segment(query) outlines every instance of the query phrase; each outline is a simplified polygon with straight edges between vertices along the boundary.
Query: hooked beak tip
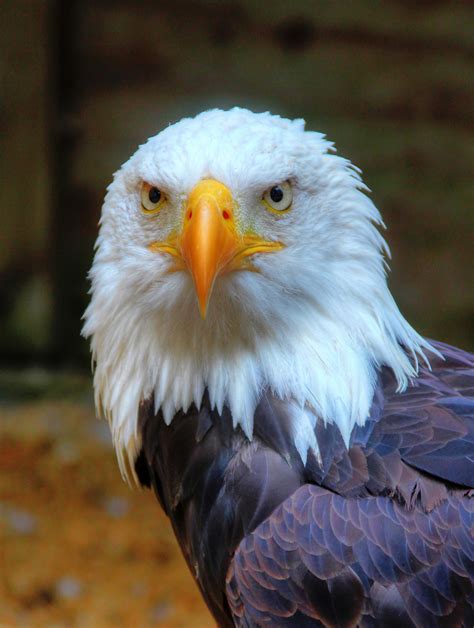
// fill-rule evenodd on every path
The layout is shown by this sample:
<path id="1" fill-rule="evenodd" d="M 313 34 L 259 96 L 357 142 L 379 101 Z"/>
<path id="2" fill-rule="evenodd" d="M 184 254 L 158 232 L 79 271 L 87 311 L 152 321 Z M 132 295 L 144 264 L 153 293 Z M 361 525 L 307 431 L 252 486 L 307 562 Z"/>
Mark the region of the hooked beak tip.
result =
<path id="1" fill-rule="evenodd" d="M 199 301 L 199 310 L 201 318 L 204 322 L 206 320 L 208 307 L 208 302 L 207 300 L 204 302 L 200 300 Z"/>

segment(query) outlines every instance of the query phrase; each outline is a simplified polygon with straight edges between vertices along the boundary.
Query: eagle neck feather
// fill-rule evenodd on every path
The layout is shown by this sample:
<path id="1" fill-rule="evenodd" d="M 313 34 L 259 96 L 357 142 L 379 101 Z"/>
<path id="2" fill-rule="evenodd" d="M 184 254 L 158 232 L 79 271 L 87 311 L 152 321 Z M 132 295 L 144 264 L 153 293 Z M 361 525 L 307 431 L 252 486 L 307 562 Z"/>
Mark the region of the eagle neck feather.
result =
<path id="1" fill-rule="evenodd" d="M 304 463 L 309 449 L 319 453 L 314 431 L 315 419 L 336 423 L 347 445 L 354 425 L 364 423 L 369 414 L 378 369 L 382 364 L 392 368 L 402 391 L 417 371 L 417 354 L 424 359 L 423 349 L 431 348 L 403 319 L 387 288 L 379 303 L 371 308 L 355 302 L 349 310 L 328 315 L 307 304 L 283 318 L 277 314 L 264 323 L 242 319 L 242 307 L 230 309 L 225 317 L 221 316 L 225 298 L 222 290 L 214 295 L 215 306 L 206 323 L 199 320 L 195 302 L 183 302 L 174 317 L 151 309 L 144 315 L 143 310 L 136 307 L 136 298 L 124 299 L 117 308 L 106 298 L 99 298 L 114 291 L 96 290 L 86 317 L 85 334 L 92 336 L 92 347 L 95 364 L 94 382 L 97 408 L 109 420 L 122 474 L 129 482 L 136 482 L 134 463 L 141 446 L 137 413 L 142 402 L 153 397 L 156 411 L 161 410 L 166 422 L 170 423 L 179 410 L 187 411 L 192 403 L 199 407 L 206 389 L 212 406 L 221 412 L 225 404 L 230 408 L 235 426 L 240 426 L 248 438 L 252 438 L 254 410 L 264 389 L 289 402 L 294 412 L 295 443 Z"/>

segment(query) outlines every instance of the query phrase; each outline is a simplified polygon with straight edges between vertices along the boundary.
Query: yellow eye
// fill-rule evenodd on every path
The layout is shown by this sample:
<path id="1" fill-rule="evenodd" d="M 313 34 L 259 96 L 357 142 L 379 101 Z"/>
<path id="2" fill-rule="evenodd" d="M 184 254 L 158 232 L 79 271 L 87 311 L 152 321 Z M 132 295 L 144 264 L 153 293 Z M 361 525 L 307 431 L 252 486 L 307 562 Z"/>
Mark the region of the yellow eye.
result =
<path id="1" fill-rule="evenodd" d="M 156 187 L 145 182 L 142 184 L 141 195 L 141 201 L 142 209 L 145 213 L 149 214 L 153 214 L 157 212 L 161 207 L 161 206 L 166 199 L 165 195 Z"/>
<path id="2" fill-rule="evenodd" d="M 263 201 L 267 207 L 269 209 L 275 213 L 282 213 L 290 209 L 293 197 L 291 185 L 288 181 L 280 184 L 273 186 L 264 193 L 263 197 Z"/>

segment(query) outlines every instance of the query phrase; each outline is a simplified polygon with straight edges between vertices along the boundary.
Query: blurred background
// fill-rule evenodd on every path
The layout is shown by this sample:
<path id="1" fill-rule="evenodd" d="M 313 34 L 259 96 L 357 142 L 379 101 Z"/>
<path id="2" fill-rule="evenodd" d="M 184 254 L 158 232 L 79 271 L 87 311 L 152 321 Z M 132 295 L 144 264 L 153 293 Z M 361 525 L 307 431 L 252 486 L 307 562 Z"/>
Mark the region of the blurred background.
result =
<path id="1" fill-rule="evenodd" d="M 473 193 L 472 189 L 474 90 L 473 6 L 468 0 L 374 1 L 236 0 L 3 0 L 0 5 L 0 161 L 0 564 L 0 625 L 111 626 L 212 626 L 212 621 L 198 596 L 166 522 L 149 493 L 134 494 L 121 482 L 105 425 L 94 420 L 87 344 L 80 335 L 82 313 L 88 300 L 87 270 L 90 266 L 102 198 L 113 173 L 144 140 L 172 122 L 211 107 L 243 106 L 306 119 L 308 128 L 325 132 L 341 153 L 359 166 L 388 227 L 387 238 L 393 252 L 390 286 L 403 312 L 420 333 L 474 350 Z"/>

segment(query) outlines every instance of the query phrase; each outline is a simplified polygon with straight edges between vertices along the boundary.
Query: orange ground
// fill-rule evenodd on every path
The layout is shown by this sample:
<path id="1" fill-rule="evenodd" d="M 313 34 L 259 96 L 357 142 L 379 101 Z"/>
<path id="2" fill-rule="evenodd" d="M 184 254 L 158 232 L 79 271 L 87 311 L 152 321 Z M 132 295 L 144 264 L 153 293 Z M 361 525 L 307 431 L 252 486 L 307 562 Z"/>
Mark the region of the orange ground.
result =
<path id="1" fill-rule="evenodd" d="M 215 625 L 200 596 L 181 555 L 166 518 L 150 492 L 131 491 L 121 480 L 111 446 L 106 424 L 95 420 L 91 402 L 88 397 L 84 402 L 48 401 L 0 406 L 0 626 L 146 627 L 150 626 L 202 628 Z"/>

